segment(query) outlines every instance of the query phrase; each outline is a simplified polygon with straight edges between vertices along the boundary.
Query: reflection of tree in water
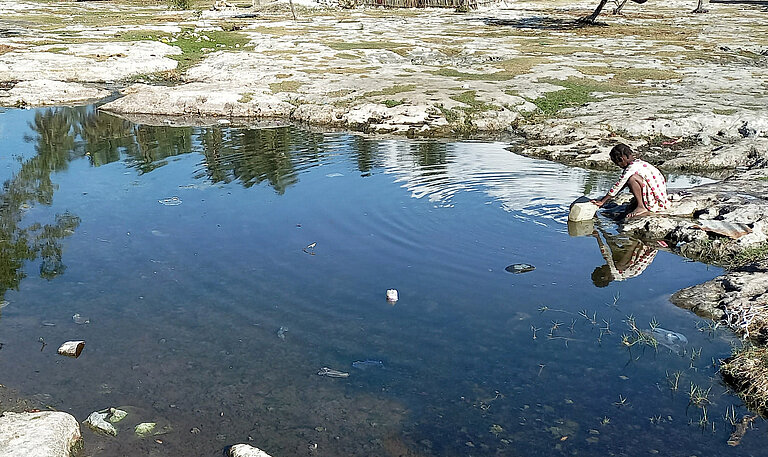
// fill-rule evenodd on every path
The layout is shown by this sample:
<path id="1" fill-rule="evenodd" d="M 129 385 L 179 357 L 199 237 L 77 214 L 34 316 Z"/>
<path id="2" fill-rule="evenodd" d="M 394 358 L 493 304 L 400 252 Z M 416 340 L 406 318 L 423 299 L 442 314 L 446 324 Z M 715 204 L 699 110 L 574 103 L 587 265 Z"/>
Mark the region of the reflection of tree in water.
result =
<path id="1" fill-rule="evenodd" d="M 362 176 L 370 176 L 372 170 L 376 164 L 376 152 L 373 146 L 374 143 L 359 136 L 352 136 L 352 149 L 356 156 L 358 169 L 361 173 Z"/>
<path id="2" fill-rule="evenodd" d="M 36 112 L 34 119 L 29 125 L 33 133 L 24 137 L 27 142 L 35 142 L 36 155 L 22 163 L 18 172 L 4 183 L 0 198 L 0 297 L 9 289 L 16 289 L 25 275 L 22 269 L 24 262 L 42 258 L 40 273 L 42 277 L 50 279 L 62 273 L 65 268 L 62 262 L 61 238 L 72 234 L 80 221 L 78 217 L 68 213 L 57 215 L 55 224 L 34 223 L 27 227 L 21 226 L 25 211 L 35 203 L 47 205 L 51 204 L 55 187 L 51 180 L 51 173 L 65 170 L 74 155 L 75 133 L 71 111 L 49 109 Z"/>
<path id="3" fill-rule="evenodd" d="M 208 177 L 215 182 L 230 182 L 236 179 L 241 181 L 245 187 L 267 181 L 279 194 L 283 194 L 288 187 L 298 182 L 298 169 L 319 162 L 323 145 L 322 136 L 309 134 L 297 139 L 295 131 L 289 127 L 270 129 L 223 130 L 219 128 L 204 128 L 199 137 L 205 157 Z M 301 149 L 296 149 L 296 144 L 301 144 Z"/>
<path id="4" fill-rule="evenodd" d="M 446 170 L 448 161 L 447 156 L 447 150 L 445 144 L 434 142 L 428 143 L 416 143 L 411 150 L 411 152 L 420 166 L 434 170 Z"/>

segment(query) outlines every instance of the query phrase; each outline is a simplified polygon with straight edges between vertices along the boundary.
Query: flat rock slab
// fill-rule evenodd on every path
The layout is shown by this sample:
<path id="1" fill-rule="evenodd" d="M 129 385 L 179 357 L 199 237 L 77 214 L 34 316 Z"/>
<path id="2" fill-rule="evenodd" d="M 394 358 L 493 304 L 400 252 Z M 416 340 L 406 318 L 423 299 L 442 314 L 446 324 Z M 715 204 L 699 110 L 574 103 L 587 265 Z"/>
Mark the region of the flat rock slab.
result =
<path id="1" fill-rule="evenodd" d="M 109 91 L 97 88 L 89 87 L 79 83 L 41 79 L 39 80 L 21 81 L 9 90 L 0 90 L 0 106 L 34 106 L 59 105 L 98 100 L 110 95 Z"/>
<path id="2" fill-rule="evenodd" d="M 77 421 L 72 415 L 62 412 L 55 412 L 48 411 L 32 413 L 17 413 L 7 412 L 0 416 L 0 457 L 69 457 L 82 443 L 80 429 Z"/>

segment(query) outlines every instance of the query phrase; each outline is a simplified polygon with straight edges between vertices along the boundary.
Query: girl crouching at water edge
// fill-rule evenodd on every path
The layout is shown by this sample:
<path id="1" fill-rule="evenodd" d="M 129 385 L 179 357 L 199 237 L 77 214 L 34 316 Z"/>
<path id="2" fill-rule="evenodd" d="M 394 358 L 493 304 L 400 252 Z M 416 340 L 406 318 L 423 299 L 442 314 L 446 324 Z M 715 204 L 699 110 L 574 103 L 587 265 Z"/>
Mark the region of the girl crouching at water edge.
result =
<path id="1" fill-rule="evenodd" d="M 656 167 L 642 160 L 635 158 L 633 151 L 626 144 L 617 144 L 610 152 L 610 158 L 613 163 L 623 169 L 623 173 L 619 179 L 601 200 L 592 200 L 599 208 L 618 194 L 623 188 L 627 187 L 636 200 L 636 207 L 624 217 L 628 218 L 646 216 L 653 212 L 663 211 L 669 208 L 669 201 L 667 196 L 666 181 L 664 177 Z"/>

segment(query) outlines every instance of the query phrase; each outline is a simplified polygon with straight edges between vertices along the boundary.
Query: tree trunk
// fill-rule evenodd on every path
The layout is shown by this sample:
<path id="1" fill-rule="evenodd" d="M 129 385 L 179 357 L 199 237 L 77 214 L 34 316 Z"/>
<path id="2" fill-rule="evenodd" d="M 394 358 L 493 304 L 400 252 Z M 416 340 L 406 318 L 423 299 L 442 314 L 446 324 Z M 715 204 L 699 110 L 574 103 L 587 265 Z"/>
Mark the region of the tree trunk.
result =
<path id="1" fill-rule="evenodd" d="M 698 4 L 695 10 L 691 11 L 694 13 L 704 13 L 708 12 L 708 10 L 705 6 L 706 1 L 704 0 L 698 0 Z"/>
<path id="2" fill-rule="evenodd" d="M 579 21 L 582 22 L 590 24 L 594 24 L 598 16 L 607 2 L 609 0 L 600 0 L 600 2 L 594 12 L 590 15 L 580 19 Z"/>

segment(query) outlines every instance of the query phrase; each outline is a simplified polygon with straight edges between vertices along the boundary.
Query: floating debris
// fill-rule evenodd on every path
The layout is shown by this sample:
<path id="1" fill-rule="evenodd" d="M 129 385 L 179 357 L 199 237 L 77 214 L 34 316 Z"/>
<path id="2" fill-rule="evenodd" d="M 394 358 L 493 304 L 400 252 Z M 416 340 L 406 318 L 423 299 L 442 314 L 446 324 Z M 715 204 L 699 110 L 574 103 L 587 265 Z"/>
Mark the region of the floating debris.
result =
<path id="1" fill-rule="evenodd" d="M 649 334 L 661 345 L 680 355 L 685 354 L 685 347 L 688 343 L 687 338 L 682 334 L 658 327 L 657 327 L 650 330 Z"/>
<path id="2" fill-rule="evenodd" d="M 349 377 L 349 373 L 331 369 L 328 367 L 324 367 L 319 370 L 317 374 L 320 376 L 324 376 L 334 378 L 345 378 Z"/>
<path id="3" fill-rule="evenodd" d="M 397 289 L 388 289 L 386 292 L 386 298 L 388 302 L 393 303 L 397 302 L 399 298 Z"/>
<path id="4" fill-rule="evenodd" d="M 732 223 L 727 221 L 713 220 L 701 220 L 698 225 L 691 226 L 693 228 L 697 228 L 712 233 L 733 239 L 737 239 L 752 232 L 753 230 L 751 226 L 743 223 Z"/>
<path id="5" fill-rule="evenodd" d="M 352 363 L 352 368 L 360 369 L 364 370 L 370 368 L 379 368 L 383 367 L 383 361 L 377 360 L 368 359 L 361 361 L 356 361 Z"/>
<path id="6" fill-rule="evenodd" d="M 285 333 L 288 332 L 288 328 L 281 326 L 277 331 L 277 335 L 281 340 L 285 340 Z"/>
<path id="7" fill-rule="evenodd" d="M 159 203 L 166 206 L 176 206 L 181 204 L 182 200 L 177 196 L 172 197 L 159 200 L 158 201 Z"/>
<path id="8" fill-rule="evenodd" d="M 505 270 L 510 273 L 519 274 L 529 272 L 535 270 L 535 266 L 529 264 L 521 263 L 513 264 L 506 267 Z"/>
<path id="9" fill-rule="evenodd" d="M 73 322 L 79 325 L 89 324 L 90 320 L 81 316 L 78 312 L 72 316 Z"/>
<path id="10" fill-rule="evenodd" d="M 318 242 L 312 242 L 304 248 L 303 247 L 303 252 L 307 253 L 311 255 L 315 255 L 314 248 L 316 247 L 317 243 Z"/>

